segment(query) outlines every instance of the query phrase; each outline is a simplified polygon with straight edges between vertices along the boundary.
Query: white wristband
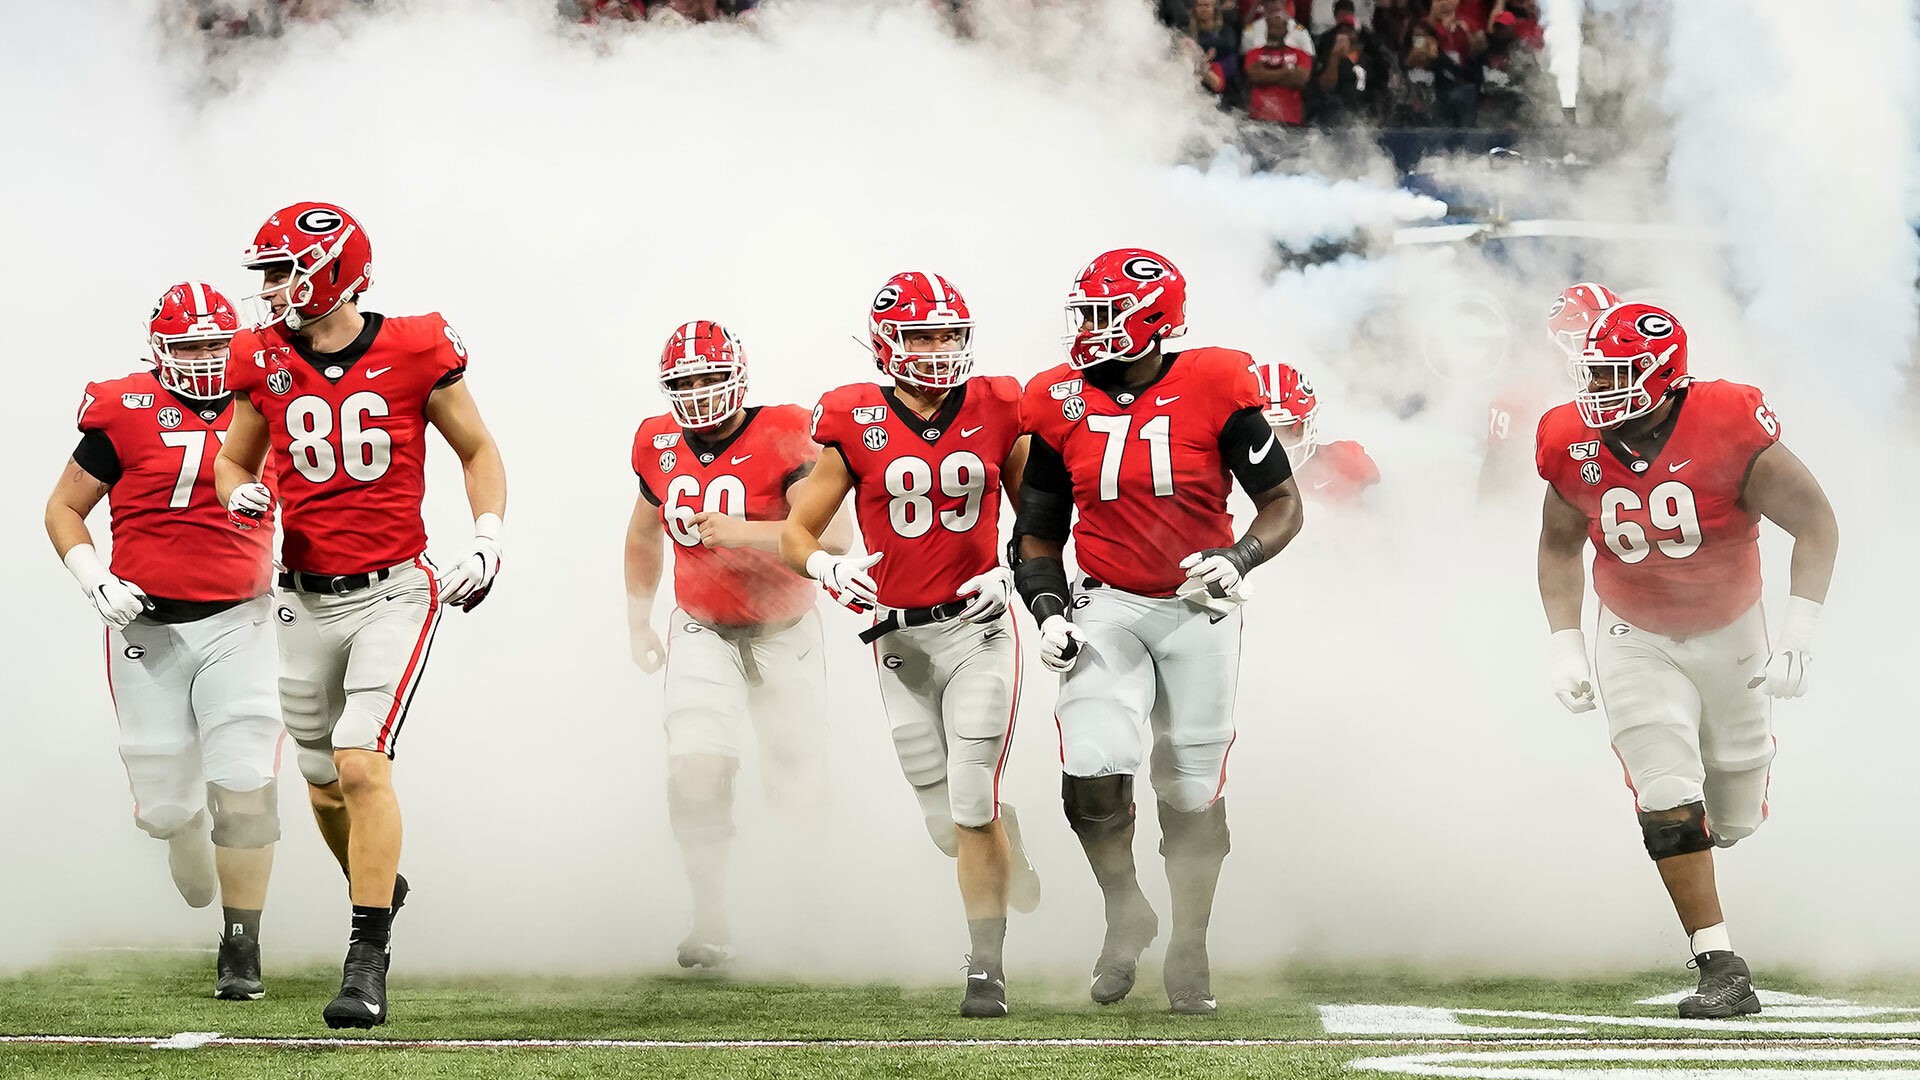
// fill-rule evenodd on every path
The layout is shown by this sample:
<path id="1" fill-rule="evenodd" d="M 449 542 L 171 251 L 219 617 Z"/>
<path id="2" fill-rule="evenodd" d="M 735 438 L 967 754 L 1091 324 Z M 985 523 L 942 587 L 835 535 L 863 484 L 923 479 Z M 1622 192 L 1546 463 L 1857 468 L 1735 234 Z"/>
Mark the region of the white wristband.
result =
<path id="1" fill-rule="evenodd" d="M 818 581 L 822 577 L 825 563 L 834 557 L 822 547 L 809 555 L 805 563 L 806 575 Z"/>
<path id="2" fill-rule="evenodd" d="M 503 534 L 504 524 L 500 516 L 493 513 L 489 512 L 480 514 L 474 523 L 474 535 L 499 542 Z"/>
<path id="3" fill-rule="evenodd" d="M 90 544 L 77 544 L 63 558 L 63 563 L 85 591 L 90 593 L 112 576 Z"/>
<path id="4" fill-rule="evenodd" d="M 1789 651 L 1810 652 L 1813 639 L 1817 631 L 1823 607 L 1821 603 L 1798 596 L 1789 596 L 1778 648 Z"/>
<path id="5" fill-rule="evenodd" d="M 1582 665 L 1587 663 L 1588 650 L 1583 631 L 1577 627 L 1553 632 L 1550 639 L 1550 649 L 1557 661 L 1576 662 Z"/>

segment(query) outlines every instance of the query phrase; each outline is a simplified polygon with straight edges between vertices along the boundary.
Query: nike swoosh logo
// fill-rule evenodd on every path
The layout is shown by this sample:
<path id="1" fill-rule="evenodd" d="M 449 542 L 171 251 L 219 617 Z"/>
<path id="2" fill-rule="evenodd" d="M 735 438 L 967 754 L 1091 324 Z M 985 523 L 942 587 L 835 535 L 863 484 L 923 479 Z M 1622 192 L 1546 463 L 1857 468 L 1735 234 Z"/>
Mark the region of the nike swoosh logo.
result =
<path id="1" fill-rule="evenodd" d="M 1249 461 L 1253 464 L 1258 464 L 1262 462 L 1275 444 L 1275 436 L 1270 432 L 1269 439 L 1258 451 L 1249 451 Z"/>
<path id="2" fill-rule="evenodd" d="M 1744 667 L 1754 659 L 1758 654 L 1756 653 L 1740 658 L 1736 661 L 1737 666 Z"/>
<path id="3" fill-rule="evenodd" d="M 1312 484 L 1312 490 L 1321 490 L 1331 485 L 1334 481 L 1330 479 Z"/>
<path id="4" fill-rule="evenodd" d="M 375 1016 L 379 1015 L 381 1011 L 381 1006 L 376 1003 L 368 1002 L 364 1003 L 371 1014 Z"/>
<path id="5" fill-rule="evenodd" d="M 971 429 L 962 429 L 960 433 L 962 438 L 969 438 L 980 431 L 984 425 L 978 426 Z"/>
<path id="6" fill-rule="evenodd" d="M 1687 459 L 1678 463 L 1671 463 L 1668 467 L 1670 472 L 1676 472 L 1690 463 L 1692 459 Z"/>
<path id="7" fill-rule="evenodd" d="M 1155 402 L 1157 406 L 1164 406 L 1179 399 L 1180 395 L 1174 395 L 1174 396 L 1163 398 L 1156 396 Z"/>
<path id="8" fill-rule="evenodd" d="M 749 454 L 744 456 L 732 457 L 730 460 L 732 465 L 737 465 L 750 459 L 753 455 Z"/>
<path id="9" fill-rule="evenodd" d="M 391 366 L 374 369 L 370 369 L 366 371 L 366 377 L 370 379 L 377 377 L 391 370 Z"/>

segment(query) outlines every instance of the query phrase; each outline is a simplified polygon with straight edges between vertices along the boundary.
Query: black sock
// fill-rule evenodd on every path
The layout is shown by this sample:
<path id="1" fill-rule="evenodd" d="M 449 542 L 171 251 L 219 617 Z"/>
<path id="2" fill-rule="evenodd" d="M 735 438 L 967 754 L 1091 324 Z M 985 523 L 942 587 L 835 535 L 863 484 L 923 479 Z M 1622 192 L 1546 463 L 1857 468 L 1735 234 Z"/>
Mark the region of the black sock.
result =
<path id="1" fill-rule="evenodd" d="M 1001 972 L 1004 942 L 1008 920 L 1004 917 L 967 920 L 971 944 L 971 961 L 997 975 Z"/>
<path id="2" fill-rule="evenodd" d="M 389 945 L 393 912 L 390 907 L 376 907 L 353 905 L 351 942 L 368 942 L 384 948 Z"/>
<path id="3" fill-rule="evenodd" d="M 262 911 L 227 907 L 223 907 L 223 939 L 240 936 L 258 941 Z"/>

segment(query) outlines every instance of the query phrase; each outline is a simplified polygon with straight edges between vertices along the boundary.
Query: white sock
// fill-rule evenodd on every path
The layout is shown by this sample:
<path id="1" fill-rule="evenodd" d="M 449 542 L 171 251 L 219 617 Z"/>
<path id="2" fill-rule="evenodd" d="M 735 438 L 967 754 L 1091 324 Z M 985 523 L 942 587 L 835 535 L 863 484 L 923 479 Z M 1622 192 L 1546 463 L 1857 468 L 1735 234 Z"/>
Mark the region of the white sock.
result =
<path id="1" fill-rule="evenodd" d="M 1690 935 L 1689 945 L 1693 955 L 1697 956 L 1714 951 L 1731 951 L 1730 937 L 1724 922 L 1703 928 Z"/>

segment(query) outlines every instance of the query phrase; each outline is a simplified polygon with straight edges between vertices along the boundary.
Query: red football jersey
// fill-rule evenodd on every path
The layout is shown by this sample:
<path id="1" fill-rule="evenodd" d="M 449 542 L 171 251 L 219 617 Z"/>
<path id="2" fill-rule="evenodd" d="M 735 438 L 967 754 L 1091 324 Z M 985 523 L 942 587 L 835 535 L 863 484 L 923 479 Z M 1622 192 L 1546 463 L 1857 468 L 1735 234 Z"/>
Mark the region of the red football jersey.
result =
<path id="1" fill-rule="evenodd" d="M 1380 474 L 1376 465 L 1360 443 L 1352 441 L 1336 441 L 1319 445 L 1312 457 L 1297 467 L 1296 473 L 1300 490 L 1312 497 L 1335 502 L 1353 502 L 1367 489 L 1380 482 Z"/>
<path id="2" fill-rule="evenodd" d="M 777 553 L 748 548 L 708 548 L 702 545 L 693 518 L 698 511 L 725 513 L 753 521 L 780 520 L 788 515 L 787 488 L 811 467 L 818 453 L 809 436 L 809 413 L 797 404 L 750 408 L 743 426 L 725 441 L 709 443 L 685 432 L 670 414 L 646 419 L 636 432 L 631 461 L 645 496 L 658 507 L 666 532 L 675 544 L 674 585 L 676 604 L 696 619 L 723 626 L 748 626 L 796 619 L 813 606 L 815 586 L 787 568 Z"/>
<path id="3" fill-rule="evenodd" d="M 77 423 L 82 432 L 98 432 L 110 441 L 122 471 L 108 493 L 112 535 L 111 571 L 152 596 L 185 601 L 246 600 L 267 592 L 272 566 L 271 514 L 261 528 L 246 533 L 232 527 L 214 489 L 214 463 L 233 414 L 230 401 L 216 413 L 198 411 L 199 403 L 177 397 L 162 387 L 152 371 L 87 385 Z"/>
<path id="4" fill-rule="evenodd" d="M 1550 410 L 1539 423 L 1536 447 L 1537 471 L 1568 501 L 1587 515 L 1594 554 L 1594 588 L 1608 608 L 1633 624 L 1657 633 L 1680 637 L 1715 630 L 1731 623 L 1757 603 L 1761 591 L 1758 514 L 1741 503 L 1745 480 L 1756 456 L 1779 439 L 1779 423 L 1758 389 L 1729 381 L 1692 382 L 1676 411 L 1668 439 L 1651 459 L 1621 454 L 1584 423 L 1572 402 Z"/>
<path id="5" fill-rule="evenodd" d="M 892 388 L 870 383 L 847 385 L 826 393 L 813 413 L 813 438 L 823 446 L 838 447 L 854 477 L 857 520 L 867 549 L 883 556 L 871 570 L 882 605 L 894 608 L 930 607 L 956 599 L 959 585 L 1000 563 L 999 524 L 1002 467 L 1019 436 L 1019 382 L 1008 376 L 975 376 L 949 392 L 932 418 L 921 418 L 896 398 Z"/>
<path id="6" fill-rule="evenodd" d="M 1305 122 L 1303 91 L 1272 85 L 1254 85 L 1249 88 L 1248 112 L 1251 119 L 1297 125 Z M 1266 46 L 1246 52 L 1244 62 L 1247 67 L 1302 69 L 1311 71 L 1314 61 L 1313 54 L 1278 43 L 1270 43 Z"/>
<path id="7" fill-rule="evenodd" d="M 1562 401 L 1571 398 L 1570 390 L 1551 387 L 1543 379 L 1523 378 L 1507 386 L 1490 402 L 1487 441 L 1489 450 L 1510 446 L 1525 446 L 1519 440 L 1529 428 L 1537 428 L 1539 419 L 1558 399 Z"/>
<path id="8" fill-rule="evenodd" d="M 268 421 L 284 533 L 281 561 L 291 570 L 330 575 L 361 573 L 408 562 L 425 551 L 426 535 L 421 510 L 424 488 L 426 402 L 433 390 L 463 377 L 468 355 L 461 340 L 438 313 L 389 318 L 367 313 L 367 326 L 353 343 L 337 354 L 314 354 L 280 328 L 240 331 L 233 339 L 226 386 L 247 397 Z"/>
<path id="9" fill-rule="evenodd" d="M 1110 395 L 1064 363 L 1030 380 L 1021 402 L 1021 425 L 1060 454 L 1072 479 L 1076 518 L 1072 532 L 1079 569 L 1105 584 L 1144 595 L 1169 596 L 1186 580 L 1178 562 L 1196 550 L 1232 545 L 1234 538 L 1227 502 L 1231 479 L 1219 442 L 1230 417 L 1246 408 L 1264 408 L 1268 402 L 1249 353 L 1219 348 L 1196 348 L 1168 356 L 1161 378 L 1146 386 Z"/>

